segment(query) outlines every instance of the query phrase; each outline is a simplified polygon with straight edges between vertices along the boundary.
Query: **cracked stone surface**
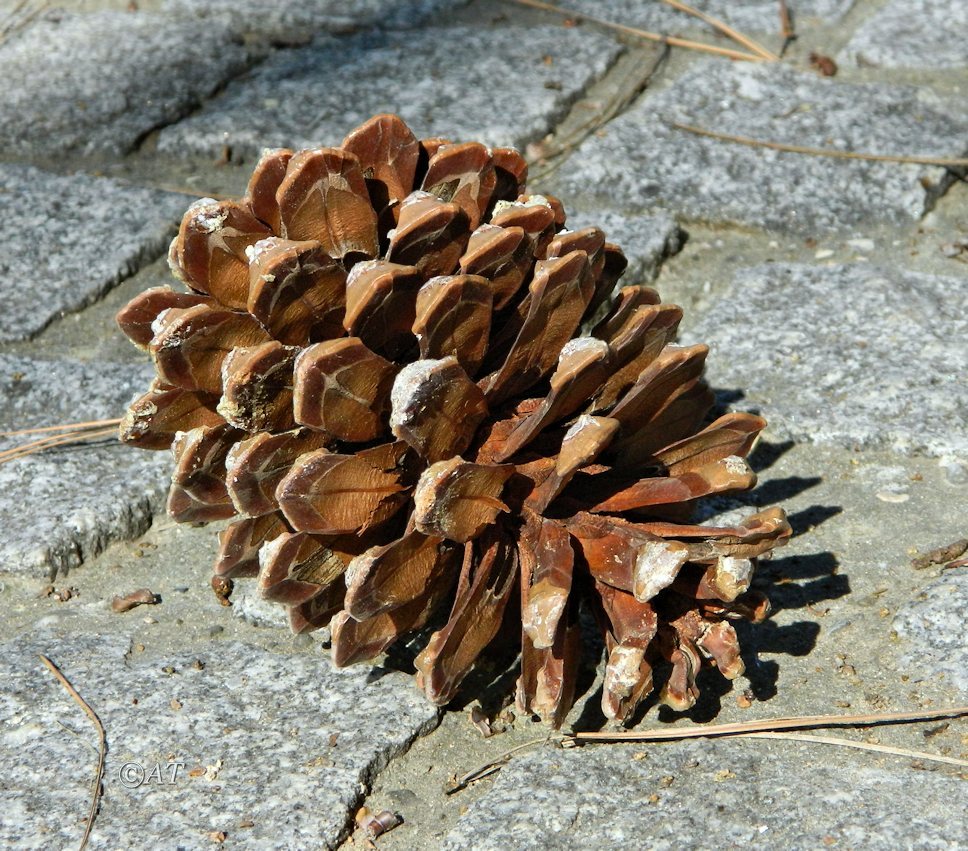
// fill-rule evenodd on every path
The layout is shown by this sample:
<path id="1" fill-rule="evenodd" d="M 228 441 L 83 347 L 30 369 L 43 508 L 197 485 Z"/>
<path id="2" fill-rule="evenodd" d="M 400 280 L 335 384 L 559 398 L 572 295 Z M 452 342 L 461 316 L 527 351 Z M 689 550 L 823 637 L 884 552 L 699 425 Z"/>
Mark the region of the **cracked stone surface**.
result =
<path id="1" fill-rule="evenodd" d="M 964 628 L 964 609 L 968 594 L 968 573 L 963 568 L 943 572 L 941 576 L 926 584 L 921 594 L 902 608 L 893 619 L 894 629 L 910 648 L 901 661 L 909 670 L 913 681 L 919 682 L 928 677 L 941 676 L 964 695 L 968 696 L 968 645 L 965 641 Z"/>
<path id="2" fill-rule="evenodd" d="M 605 71 L 621 50 L 615 42 L 599 34 L 549 26 L 492 28 L 455 26 L 389 34 L 369 33 L 341 40 L 323 39 L 306 48 L 280 52 L 244 78 L 237 81 L 199 113 L 161 132 L 158 148 L 169 154 L 197 153 L 214 156 L 227 144 L 234 154 L 254 156 L 264 147 L 307 147 L 339 143 L 345 134 L 375 113 L 397 112 L 419 136 L 444 135 L 459 140 L 475 139 L 493 145 L 518 145 L 543 136 L 582 89 Z M 500 93 L 483 81 L 501 80 Z"/>
<path id="3" fill-rule="evenodd" d="M 784 437 L 848 447 L 887 447 L 897 452 L 968 458 L 968 433 L 954 424 L 968 422 L 968 349 L 959 343 L 968 333 L 968 320 L 957 305 L 965 280 L 860 264 L 827 267 L 786 264 L 763 265 L 740 273 L 711 303 L 688 338 L 711 345 L 709 378 L 717 388 L 749 388 L 737 407 L 762 409 L 774 433 Z"/>
<path id="4" fill-rule="evenodd" d="M 109 541 L 134 538 L 148 527 L 154 514 L 162 510 L 172 463 L 168 452 L 133 452 L 119 444 L 113 434 L 100 438 L 96 446 L 65 446 L 0 465 L 0 572 L 25 573 L 38 577 L 67 571 L 100 552 Z M 142 393 L 153 372 L 145 366 L 38 359 L 0 354 L 0 429 L 18 429 L 118 417 L 132 398 Z M 24 443 L 24 439 L 0 438 L 0 448 L 5 449 Z"/>
<path id="5" fill-rule="evenodd" d="M 873 754 L 851 754 L 849 762 L 830 751 L 791 742 L 709 740 L 668 745 L 610 745 L 562 751 L 546 749 L 518 758 L 504 768 L 489 795 L 463 815 L 443 846 L 446 850 L 620 848 L 643 844 L 655 849 L 673 849 L 701 836 L 716 836 L 715 845 L 802 848 L 833 847 L 898 848 L 899 837 L 911 837 L 905 848 L 949 849 L 968 833 L 968 821 L 958 808 L 937 809 L 935 801 L 961 797 L 964 783 L 952 772 L 923 772 Z"/>
<path id="6" fill-rule="evenodd" d="M 340 0 L 319 0 L 301 4 L 280 3 L 275 0 L 247 0 L 243 3 L 233 0 L 165 0 L 162 7 L 165 12 L 193 20 L 202 25 L 208 26 L 215 22 L 247 37 L 265 41 L 288 43 L 301 43 L 309 40 L 313 33 L 324 32 L 340 33 L 362 28 L 377 26 L 389 29 L 417 27 L 429 17 L 465 4 L 467 0 L 357 0 L 351 3 Z"/>
<path id="7" fill-rule="evenodd" d="M 61 13 L 38 21 L 0 45 L 0 76 L 5 82 L 0 94 L 0 148 L 8 155 L 31 157 L 65 154 L 122 153 L 131 149 L 142 136 L 156 127 L 180 119 L 248 63 L 246 49 L 233 42 L 230 30 L 215 23 L 202 28 L 188 21 L 173 21 L 146 12 L 105 12 L 80 15 Z"/>
<path id="8" fill-rule="evenodd" d="M 39 661 L 38 653 L 48 654 L 98 712 L 109 740 L 102 804 L 91 838 L 92 847 L 213 847 L 213 834 L 226 832 L 234 848 L 335 846 L 345 832 L 348 819 L 368 779 L 415 736 L 436 725 L 437 713 L 400 674 L 369 680 L 365 669 L 337 671 L 317 652 L 274 652 L 238 641 L 226 641 L 188 653 L 168 654 L 161 660 L 128 656 L 130 640 L 119 634 L 76 634 L 65 631 L 72 618 L 52 616 L 38 630 L 0 644 L 0 679 L 15 687 L 0 694 L 2 790 L 6 802 L 0 817 L 0 840 L 5 847 L 30 848 L 66 847 L 79 842 L 89 804 L 94 757 L 86 742 L 96 741 L 88 719 Z M 75 737 L 64 732 L 61 723 L 80 733 Z"/>
<path id="9" fill-rule="evenodd" d="M 877 11 L 858 28 L 843 51 L 842 58 L 860 65 L 888 68 L 927 68 L 936 69 L 968 67 L 968 46 L 960 35 L 968 28 L 968 6 L 960 0 L 891 0 L 884 7 Z"/>
<path id="10" fill-rule="evenodd" d="M 0 165 L 0 201 L 4 213 L 0 220 L 0 242 L 5 247 L 0 259 L 0 292 L 5 306 L 0 316 L 0 342 L 25 339 L 40 331 L 61 314 L 82 309 L 166 249 L 185 205 L 184 197 L 79 174 L 67 176 L 54 175 L 28 166 Z"/>
<path id="11" fill-rule="evenodd" d="M 707 35 L 713 32 L 706 24 L 694 17 L 659 2 L 642 2 L 638 0 L 575 0 L 566 4 L 567 8 L 586 13 L 605 20 L 672 35 L 685 30 L 701 30 Z M 778 5 L 770 0 L 745 0 L 741 3 L 730 0 L 696 0 L 688 5 L 743 31 L 778 35 L 780 30 Z M 803 27 L 820 23 L 833 24 L 842 18 L 854 4 L 854 0 L 798 0 L 788 5 L 795 10 L 797 25 Z M 722 42 L 734 48 L 732 43 Z"/>
<path id="12" fill-rule="evenodd" d="M 879 84 L 846 84 L 778 66 L 700 61 L 663 91 L 646 95 L 622 115 L 605 126 L 603 135 L 588 138 L 550 181 L 554 194 L 641 211 L 664 208 L 690 218 L 812 235 L 854 228 L 873 221 L 909 222 L 923 215 L 947 181 L 941 169 L 922 166 L 839 160 L 755 148 L 698 136 L 669 126 L 674 122 L 771 141 L 864 152 L 956 157 L 965 154 L 968 101 L 947 102 L 925 88 Z"/>

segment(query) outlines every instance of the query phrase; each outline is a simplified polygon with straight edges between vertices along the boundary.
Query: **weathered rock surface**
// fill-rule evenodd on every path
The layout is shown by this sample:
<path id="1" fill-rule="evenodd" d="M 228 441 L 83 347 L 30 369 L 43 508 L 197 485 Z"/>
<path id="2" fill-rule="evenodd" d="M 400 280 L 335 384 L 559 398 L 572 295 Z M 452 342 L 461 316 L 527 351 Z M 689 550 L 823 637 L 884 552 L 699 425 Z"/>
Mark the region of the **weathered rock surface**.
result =
<path id="1" fill-rule="evenodd" d="M 177 21 L 146 12 L 99 12 L 83 15 L 61 13 L 36 21 L 0 45 L 0 78 L 5 81 L 0 93 L 0 148 L 6 153 L 24 157 L 127 152 L 150 130 L 181 118 L 248 64 L 247 50 L 233 42 L 231 30 L 215 22 L 203 27 L 188 21 Z"/>
<path id="2" fill-rule="evenodd" d="M 878 221 L 909 223 L 924 214 L 950 180 L 940 168 L 845 160 L 774 151 L 699 136 L 671 126 L 678 123 L 764 140 L 854 152 L 955 157 L 965 155 L 968 101 L 946 102 L 926 88 L 880 84 L 845 84 L 781 66 L 707 60 L 699 62 L 661 92 L 646 95 L 598 134 L 585 141 L 550 181 L 550 189 L 562 197 L 620 206 L 632 211 L 651 211 L 659 207 L 702 222 L 729 223 L 812 235 L 843 230 Z"/>
<path id="3" fill-rule="evenodd" d="M 846 46 L 842 58 L 860 65 L 890 68 L 933 69 L 968 67 L 968 46 L 961 35 L 968 27 L 968 5 L 958 0 L 891 0 L 859 27 Z"/>
<path id="4" fill-rule="evenodd" d="M 634 846 L 671 850 L 710 836 L 716 846 L 806 848 L 837 847 L 945 849 L 957 846 L 968 833 L 968 822 L 960 808 L 937 808 L 938 800 L 960 798 L 964 788 L 954 769 L 932 773 L 915 770 L 895 758 L 834 750 L 828 746 L 772 741 L 709 740 L 651 745 L 601 745 L 566 751 L 546 749 L 516 758 L 500 775 L 487 797 L 471 806 L 443 845 L 447 850 L 622 848 Z M 799 769 L 790 771 L 792 757 Z"/>
<path id="5" fill-rule="evenodd" d="M 411 28 L 424 23 L 428 17 L 446 12 L 450 8 L 464 5 L 468 0 L 362 0 L 347 3 L 343 0 L 315 0 L 298 4 L 280 3 L 274 0 L 165 0 L 162 7 L 165 12 L 197 21 L 199 25 L 208 26 L 215 22 L 251 39 L 280 43 L 304 43 L 320 32 L 342 33 L 366 27 Z"/>
<path id="6" fill-rule="evenodd" d="M 0 257 L 0 294 L 4 307 L 0 315 L 0 342 L 29 338 L 65 312 L 80 310 L 165 250 L 186 204 L 184 197 L 79 174 L 66 176 L 54 175 L 28 166 L 0 165 L 0 200 L 4 212 L 0 219 L 0 242 L 5 247 Z"/>
<path id="7" fill-rule="evenodd" d="M 885 447 L 903 453 L 922 453 L 935 456 L 968 457 L 968 433 L 956 424 L 968 423 L 968 349 L 962 343 L 968 333 L 968 319 L 958 305 L 964 280 L 859 264 L 829 267 L 788 264 L 763 265 L 738 274 L 709 305 L 688 338 L 710 344 L 709 375 L 714 387 L 748 392 L 737 407 L 761 409 L 774 433 L 783 437 L 849 447 Z"/>
<path id="8" fill-rule="evenodd" d="M 97 740 L 88 719 L 37 658 L 39 653 L 49 654 L 98 714 L 109 736 L 103 799 L 91 838 L 92 846 L 210 848 L 221 831 L 236 848 L 336 846 L 370 777 L 414 738 L 436 724 L 437 713 L 401 674 L 368 681 L 367 670 L 336 671 L 318 651 L 278 653 L 238 641 L 224 641 L 159 660 L 130 655 L 130 641 L 117 629 L 108 634 L 63 634 L 54 615 L 43 628 L 0 644 L 0 678 L 7 686 L 0 695 L 1 788 L 6 802 L 0 814 L 0 841 L 7 848 L 50 848 L 76 845 L 83 833 L 96 757 L 87 744 Z M 61 723 L 79 734 L 66 734 Z"/>
<path id="9" fill-rule="evenodd" d="M 152 516 L 163 508 L 172 462 L 168 452 L 134 452 L 118 443 L 113 433 L 99 438 L 96 445 L 54 447 L 36 455 L 6 462 L 0 468 L 0 572 L 25 573 L 38 576 L 66 571 L 100 552 L 109 541 L 136 537 L 150 525 Z M 0 429 L 11 430 L 120 417 L 129 401 L 148 385 L 152 371 L 146 366 L 133 368 L 128 365 L 59 360 L 55 361 L 0 355 Z M 0 439 L 0 449 L 8 449 L 44 435 Z"/>
<path id="10" fill-rule="evenodd" d="M 919 596 L 900 609 L 893 621 L 894 629 L 907 644 L 908 650 L 901 660 L 915 682 L 941 675 L 954 688 L 968 696 L 968 644 L 965 640 L 964 611 L 968 595 L 968 574 L 963 567 L 946 573 L 927 584 Z"/>
<path id="11" fill-rule="evenodd" d="M 280 52 L 247 76 L 231 84 L 222 95 L 197 114 L 160 133 L 159 149 L 177 155 L 189 152 L 215 156 L 227 144 L 235 155 L 255 156 L 263 147 L 337 145 L 346 133 L 377 112 L 396 112 L 420 135 L 445 135 L 456 140 L 478 140 L 493 145 L 519 145 L 543 136 L 586 85 L 605 71 L 620 49 L 613 41 L 596 33 L 551 26 L 521 27 L 471 27 L 455 26 L 394 33 L 367 33 L 344 39 L 322 39 L 307 48 Z"/>

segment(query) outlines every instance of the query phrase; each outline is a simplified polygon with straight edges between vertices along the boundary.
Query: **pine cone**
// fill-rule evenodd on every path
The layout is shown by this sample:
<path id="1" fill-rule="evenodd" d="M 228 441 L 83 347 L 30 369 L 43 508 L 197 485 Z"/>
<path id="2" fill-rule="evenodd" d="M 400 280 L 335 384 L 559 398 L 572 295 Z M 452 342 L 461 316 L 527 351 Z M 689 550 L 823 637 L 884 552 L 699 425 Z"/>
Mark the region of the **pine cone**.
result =
<path id="1" fill-rule="evenodd" d="M 682 312 L 642 285 L 613 292 L 627 261 L 596 227 L 569 232 L 559 200 L 525 193 L 526 163 L 516 151 L 437 139 L 418 140 L 398 117 L 381 114 L 351 133 L 340 148 L 265 152 L 241 201 L 202 200 L 188 209 L 170 253 L 171 269 L 191 292 L 152 289 L 135 298 L 117 317 L 123 332 L 151 353 L 158 377 L 145 395 L 133 403 L 120 429 L 123 442 L 148 449 L 172 448 L 176 460 L 167 510 L 180 523 L 234 519 L 221 534 L 216 576 L 256 576 L 264 597 L 287 605 L 295 632 L 330 626 L 336 665 L 371 659 L 404 635 L 440 623 L 416 661 L 418 684 L 434 704 L 446 704 L 488 644 L 521 635 L 518 704 L 558 726 L 572 704 L 581 647 L 578 610 L 589 606 L 604 636 L 607 658 L 602 709 L 609 718 L 624 719 L 661 682 L 659 700 L 680 711 L 695 703 L 697 671 L 707 663 L 731 680 L 743 671 L 733 619 L 761 620 L 769 613 L 766 598 L 748 589 L 756 559 L 790 536 L 782 510 L 772 508 L 727 529 L 688 525 L 691 508 L 700 497 L 748 490 L 756 481 L 744 459 L 765 422 L 752 414 L 728 414 L 703 427 L 714 398 L 702 377 L 707 348 L 672 345 Z"/>

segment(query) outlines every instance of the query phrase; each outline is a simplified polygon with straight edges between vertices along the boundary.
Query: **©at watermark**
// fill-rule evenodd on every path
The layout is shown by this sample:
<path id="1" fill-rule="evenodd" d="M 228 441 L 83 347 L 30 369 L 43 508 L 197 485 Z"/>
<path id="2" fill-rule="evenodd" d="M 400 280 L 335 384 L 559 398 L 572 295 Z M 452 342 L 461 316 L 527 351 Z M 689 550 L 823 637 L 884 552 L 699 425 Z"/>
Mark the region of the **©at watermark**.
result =
<path id="1" fill-rule="evenodd" d="M 118 778 L 122 785 L 128 788 L 133 789 L 146 785 L 173 785 L 177 782 L 179 771 L 185 767 L 186 763 L 180 762 L 157 763 L 146 766 L 136 762 L 126 762 L 118 771 Z"/>

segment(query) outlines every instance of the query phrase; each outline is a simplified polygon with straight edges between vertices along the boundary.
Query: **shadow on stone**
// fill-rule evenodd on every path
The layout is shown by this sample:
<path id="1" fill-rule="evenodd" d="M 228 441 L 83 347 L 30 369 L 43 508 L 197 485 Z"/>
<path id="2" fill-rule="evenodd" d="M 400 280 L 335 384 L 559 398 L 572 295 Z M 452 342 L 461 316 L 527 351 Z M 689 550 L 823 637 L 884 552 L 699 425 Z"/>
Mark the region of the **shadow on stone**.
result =
<path id="1" fill-rule="evenodd" d="M 758 472 L 768 469 L 780 458 L 788 452 L 797 444 L 791 440 L 776 442 L 760 440 L 747 460 L 752 468 Z"/>
<path id="2" fill-rule="evenodd" d="M 602 710 L 601 703 L 604 689 L 600 683 L 595 690 L 586 694 L 576 690 L 580 697 L 576 701 L 576 705 L 581 704 L 581 710 L 578 716 L 570 726 L 572 730 L 585 732 L 598 731 L 604 728 L 609 722 Z"/>
<path id="3" fill-rule="evenodd" d="M 838 599 L 850 593 L 849 577 L 838 573 L 839 563 L 831 552 L 821 552 L 808 555 L 792 556 L 764 563 L 753 586 L 767 594 L 775 611 L 802 608 L 829 600 Z"/>
<path id="4" fill-rule="evenodd" d="M 750 495 L 752 503 L 759 506 L 767 506 L 775 504 L 780 504 L 797 496 L 822 482 L 822 478 L 815 477 L 789 476 L 783 478 L 771 479 L 758 486 Z M 798 514 L 802 514 L 816 510 L 818 514 L 826 513 L 823 520 L 841 513 L 842 508 L 838 506 L 813 506 Z M 794 525 L 794 535 L 801 534 L 801 529 Z M 797 515 L 788 515 L 792 526 Z M 812 525 L 818 525 L 821 520 Z"/>

